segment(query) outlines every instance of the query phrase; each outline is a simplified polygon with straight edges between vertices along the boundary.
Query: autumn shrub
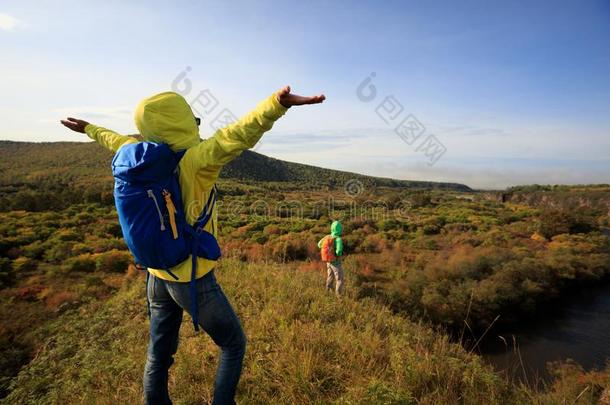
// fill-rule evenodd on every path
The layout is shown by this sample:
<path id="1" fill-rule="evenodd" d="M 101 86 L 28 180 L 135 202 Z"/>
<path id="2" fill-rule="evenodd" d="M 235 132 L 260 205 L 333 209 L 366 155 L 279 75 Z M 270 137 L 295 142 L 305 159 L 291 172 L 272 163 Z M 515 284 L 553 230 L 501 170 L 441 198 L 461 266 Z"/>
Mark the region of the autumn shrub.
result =
<path id="1" fill-rule="evenodd" d="M 511 235 L 506 232 L 506 231 L 501 229 L 495 228 L 481 235 L 482 241 L 482 245 L 487 246 L 493 246 L 504 247 L 510 245 Z"/>
<path id="2" fill-rule="evenodd" d="M 597 404 L 604 405 L 610 403 L 610 390 L 607 389 L 610 378 L 610 367 L 603 370 L 593 370 L 586 372 L 583 367 L 570 360 L 563 362 L 556 362 L 550 363 L 548 367 L 550 372 L 554 379 L 552 383 L 548 386 L 546 390 L 540 393 L 540 403 L 559 404 L 559 403 L 586 404 Z"/>
<path id="3" fill-rule="evenodd" d="M 416 249 L 434 250 L 438 250 L 438 242 L 434 239 L 435 235 L 423 235 L 423 231 L 417 233 L 413 238 L 409 240 L 410 246 Z"/>
<path id="4" fill-rule="evenodd" d="M 265 246 L 261 244 L 250 244 L 245 250 L 245 256 L 247 261 L 254 262 L 264 261 L 267 257 Z"/>
<path id="5" fill-rule="evenodd" d="M 262 232 L 269 223 L 269 221 L 263 220 L 255 220 L 257 221 L 252 221 L 248 226 L 247 232 L 246 236 L 250 237 L 253 234 L 257 232 Z"/>
<path id="6" fill-rule="evenodd" d="M 77 214 L 74 218 L 77 222 L 79 226 L 84 226 L 92 223 L 96 221 L 97 220 L 96 216 L 93 215 L 87 212 L 82 212 Z"/>
<path id="7" fill-rule="evenodd" d="M 127 247 L 123 239 L 115 238 L 89 238 L 85 241 L 85 245 L 84 249 L 89 252 L 98 253 L 106 252 L 112 250 L 126 250 Z"/>
<path id="8" fill-rule="evenodd" d="M 377 257 L 378 262 L 382 264 L 388 270 L 401 267 L 405 258 L 410 256 L 410 250 L 407 245 L 403 245 L 399 242 L 395 242 L 391 244 L 388 242 L 385 248 Z M 400 269 L 401 273 L 404 269 Z"/>
<path id="9" fill-rule="evenodd" d="M 422 226 L 422 231 L 424 235 L 435 235 L 439 233 L 440 233 L 441 229 L 438 225 L 429 224 Z"/>
<path id="10" fill-rule="evenodd" d="M 113 221 L 108 223 L 107 223 L 100 229 L 102 230 L 104 234 L 108 234 L 113 236 L 116 238 L 121 238 L 122 236 L 122 231 L 120 225 L 117 221 Z"/>
<path id="11" fill-rule="evenodd" d="M 23 301 L 38 301 L 40 295 L 46 288 L 45 286 L 36 284 L 37 285 L 31 285 L 25 286 L 18 288 L 15 295 L 18 300 Z"/>
<path id="12" fill-rule="evenodd" d="M 76 230 L 70 229 L 62 229 L 58 231 L 53 235 L 53 239 L 62 242 L 76 241 L 80 241 L 82 240 L 84 236 L 82 232 L 77 232 Z"/>
<path id="13" fill-rule="evenodd" d="M 72 303 L 76 303 L 78 300 L 78 296 L 73 292 L 65 290 L 61 290 L 63 291 L 54 292 L 48 295 L 45 300 L 47 307 L 51 310 L 57 310 L 61 308 L 65 304 Z"/>
<path id="14" fill-rule="evenodd" d="M 71 257 L 64 262 L 62 266 L 65 271 L 72 272 L 91 272 L 96 270 L 97 262 L 95 257 L 91 254 L 85 253 L 86 254 L 81 254 L 75 257 Z"/>
<path id="15" fill-rule="evenodd" d="M 388 231 L 401 229 L 403 228 L 403 224 L 399 221 L 395 219 L 388 219 L 379 222 L 378 229 L 382 231 Z"/>
<path id="16" fill-rule="evenodd" d="M 350 260 L 350 268 L 351 272 L 358 274 L 364 278 L 368 281 L 374 281 L 376 274 L 380 269 L 381 266 L 378 260 L 372 255 L 357 255 Z"/>
<path id="17" fill-rule="evenodd" d="M 15 247 L 11 247 L 5 254 L 7 258 L 11 259 L 15 259 L 20 256 L 22 255 L 23 251 L 22 249 Z"/>
<path id="18" fill-rule="evenodd" d="M 79 242 L 74 244 L 72 247 L 72 254 L 74 255 L 78 255 L 88 253 L 94 253 L 96 250 L 96 246 L 95 248 L 94 244 L 91 239 L 88 239 L 83 242 Z M 104 250 L 100 250 L 100 252 L 102 251 Z"/>
<path id="19" fill-rule="evenodd" d="M 72 254 L 72 248 L 74 244 L 73 242 L 63 242 L 56 240 L 48 241 L 43 257 L 45 261 L 53 263 L 60 263 L 64 261 L 69 258 Z"/>
<path id="20" fill-rule="evenodd" d="M 61 214 L 58 212 L 52 211 L 49 211 L 41 213 L 39 219 L 41 223 L 44 223 L 49 226 L 54 226 L 61 218 Z"/>
<path id="21" fill-rule="evenodd" d="M 12 264 L 10 259 L 4 257 L 0 257 L 0 288 L 2 288 L 12 284 L 14 275 L 13 274 L 13 269 Z"/>
<path id="22" fill-rule="evenodd" d="M 288 228 L 290 232 L 298 233 L 309 229 L 312 227 L 313 223 L 309 222 L 294 220 L 293 219 L 290 223 L 289 228 Z"/>
<path id="23" fill-rule="evenodd" d="M 383 237 L 389 241 L 395 241 L 404 239 L 408 238 L 408 234 L 406 233 L 402 230 L 390 230 L 388 231 L 384 231 L 382 234 Z"/>
<path id="24" fill-rule="evenodd" d="M 498 245 L 481 245 L 476 247 L 469 244 L 460 245 L 434 255 L 419 254 L 409 271 L 405 275 L 406 289 L 402 294 L 406 305 L 414 310 L 423 309 L 428 317 L 437 322 L 451 326 L 462 325 L 468 307 L 472 318 L 470 327 L 485 329 L 500 314 L 500 322 L 509 323 L 535 314 L 542 305 L 554 299 L 575 280 L 590 282 L 600 279 L 610 273 L 610 251 L 607 238 L 601 235 L 563 234 L 555 237 L 546 250 L 502 247 Z"/>
<path id="25" fill-rule="evenodd" d="M 317 244 L 318 240 L 317 238 L 312 238 L 307 240 L 306 245 L 307 255 L 308 259 L 312 260 L 316 260 L 320 259 L 321 254 Z M 344 249 L 345 247 L 345 242 L 344 244 Z"/>
<path id="26" fill-rule="evenodd" d="M 381 236 L 383 235 L 375 234 L 370 235 L 366 236 L 360 245 L 358 251 L 366 253 L 379 253 L 388 247 L 388 241 Z"/>
<path id="27" fill-rule="evenodd" d="M 17 274 L 18 273 L 32 271 L 36 270 L 38 266 L 38 261 L 22 256 L 15 259 L 12 263 L 13 268 Z"/>
<path id="28" fill-rule="evenodd" d="M 259 231 L 251 235 L 250 240 L 252 243 L 257 244 L 263 244 L 267 242 L 268 238 L 268 236 L 262 232 Z"/>
<path id="29" fill-rule="evenodd" d="M 46 246 L 43 242 L 39 241 L 35 241 L 26 246 L 23 247 L 23 255 L 28 258 L 33 259 L 41 259 L 44 254 Z"/>
<path id="30" fill-rule="evenodd" d="M 264 227 L 263 233 L 268 236 L 281 234 L 280 233 L 280 229 L 278 225 L 274 224 L 270 224 Z"/>
<path id="31" fill-rule="evenodd" d="M 235 229 L 235 230 L 232 234 L 232 236 L 238 238 L 242 238 L 242 239 L 247 237 L 247 233 L 250 227 L 250 225 L 246 224 L 248 225 L 241 226 Z"/>
<path id="32" fill-rule="evenodd" d="M 127 270 L 128 266 L 132 259 L 130 254 L 125 251 L 111 250 L 97 255 L 96 260 L 96 271 L 107 272 L 123 272 Z"/>
<path id="33" fill-rule="evenodd" d="M 343 224 L 344 226 L 344 231 L 356 232 L 366 228 L 368 233 L 372 232 L 377 230 L 377 223 L 375 220 L 364 217 L 356 217 L 347 222 Z M 327 229 L 329 229 L 330 224 L 332 221 L 325 224 Z"/>
<path id="34" fill-rule="evenodd" d="M 539 218 L 538 227 L 537 231 L 542 235 L 548 239 L 552 238 L 553 236 L 565 233 L 569 233 L 571 220 L 568 212 L 557 210 L 544 210 Z"/>
<path id="35" fill-rule="evenodd" d="M 451 223 L 444 225 L 443 230 L 444 232 L 453 233 L 460 233 L 467 232 L 471 230 L 476 230 L 476 226 L 472 224 L 468 223 Z"/>
<path id="36" fill-rule="evenodd" d="M 523 215 L 519 215 L 518 213 L 511 211 L 503 211 L 496 215 L 499 224 L 502 225 L 507 225 L 520 220 L 523 218 Z"/>
<path id="37" fill-rule="evenodd" d="M 308 256 L 308 250 L 307 245 L 309 241 L 305 240 L 300 234 L 295 234 L 291 233 L 281 237 L 271 243 L 271 254 L 273 259 L 281 262 L 297 260 L 305 260 Z"/>
<path id="38" fill-rule="evenodd" d="M 222 253 L 223 257 L 230 257 L 235 258 L 241 261 L 245 261 L 248 260 L 247 247 L 245 243 L 241 240 L 233 239 L 229 240 L 225 240 L 221 239 L 220 243 L 222 248 Z"/>
<path id="39" fill-rule="evenodd" d="M 432 203 L 432 197 L 430 193 L 428 192 L 415 192 L 409 198 L 411 206 L 414 208 L 418 208 L 430 206 Z"/>

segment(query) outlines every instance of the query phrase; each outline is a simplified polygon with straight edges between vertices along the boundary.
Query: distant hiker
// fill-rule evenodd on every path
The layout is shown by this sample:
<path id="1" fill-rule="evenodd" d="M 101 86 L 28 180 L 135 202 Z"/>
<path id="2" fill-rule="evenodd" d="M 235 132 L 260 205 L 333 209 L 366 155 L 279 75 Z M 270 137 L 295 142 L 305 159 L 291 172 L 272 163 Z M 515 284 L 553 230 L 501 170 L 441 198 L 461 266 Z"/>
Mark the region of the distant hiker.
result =
<path id="1" fill-rule="evenodd" d="M 60 121 L 69 129 L 86 134 L 100 144 L 117 153 L 113 161 L 113 174 L 115 178 L 115 200 L 125 240 L 136 261 L 147 266 L 147 294 L 150 319 L 150 339 L 143 383 L 146 404 L 171 404 L 168 388 L 168 373 L 178 346 L 178 338 L 184 309 L 189 312 L 195 323 L 195 329 L 199 324 L 222 350 L 214 387 L 214 404 L 233 404 L 245 352 L 246 339 L 239 320 L 212 272 L 220 253 L 216 240 L 217 224 L 215 183 L 222 168 L 246 149 L 252 148 L 266 131 L 293 105 L 316 104 L 324 100 L 325 96 L 304 97 L 292 94 L 288 86 L 261 102 L 254 110 L 238 121 L 218 131 L 210 138 L 202 141 L 199 137 L 198 121 L 184 97 L 174 92 L 164 92 L 143 100 L 136 109 L 135 123 L 146 143 L 75 118 Z M 156 266 L 145 263 L 165 263 Z"/>
<path id="2" fill-rule="evenodd" d="M 338 221 L 334 221 L 331 225 L 331 234 L 327 235 L 318 242 L 318 247 L 321 251 L 321 257 L 322 261 L 326 262 L 327 270 L 326 289 L 330 291 L 333 287 L 333 280 L 335 283 L 335 292 L 339 297 L 343 292 L 344 275 L 341 262 L 341 258 L 343 254 L 343 243 L 341 238 L 342 230 L 342 224 Z"/>

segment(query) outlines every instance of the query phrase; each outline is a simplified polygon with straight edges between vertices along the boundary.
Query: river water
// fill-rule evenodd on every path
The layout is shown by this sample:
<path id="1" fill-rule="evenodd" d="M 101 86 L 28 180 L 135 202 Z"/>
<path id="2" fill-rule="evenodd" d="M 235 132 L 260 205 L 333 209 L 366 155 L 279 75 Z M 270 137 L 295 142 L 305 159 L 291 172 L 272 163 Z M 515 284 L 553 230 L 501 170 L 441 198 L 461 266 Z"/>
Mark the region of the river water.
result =
<path id="1" fill-rule="evenodd" d="M 497 370 L 506 372 L 512 377 L 530 383 L 549 379 L 549 374 L 545 364 L 552 361 L 574 360 L 586 369 L 603 368 L 610 357 L 610 284 L 606 284 L 587 288 L 559 303 L 557 311 L 533 324 L 523 326 L 512 333 L 494 334 L 490 332 L 481 350 L 484 356 Z M 603 231 L 610 237 L 610 230 Z"/>

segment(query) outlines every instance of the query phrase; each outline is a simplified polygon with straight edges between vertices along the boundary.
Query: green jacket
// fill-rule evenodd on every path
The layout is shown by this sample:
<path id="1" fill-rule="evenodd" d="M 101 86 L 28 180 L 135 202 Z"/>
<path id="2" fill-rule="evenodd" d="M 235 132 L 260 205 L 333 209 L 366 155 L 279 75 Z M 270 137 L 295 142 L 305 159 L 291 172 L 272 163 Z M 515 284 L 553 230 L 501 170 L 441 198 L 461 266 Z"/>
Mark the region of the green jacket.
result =
<path id="1" fill-rule="evenodd" d="M 341 238 L 342 230 L 342 224 L 338 221 L 334 221 L 331 225 L 331 232 L 330 236 L 335 237 L 335 253 L 338 259 L 343 255 L 343 243 Z M 318 242 L 318 248 L 321 248 L 324 240 L 328 235 L 327 235 Z"/>

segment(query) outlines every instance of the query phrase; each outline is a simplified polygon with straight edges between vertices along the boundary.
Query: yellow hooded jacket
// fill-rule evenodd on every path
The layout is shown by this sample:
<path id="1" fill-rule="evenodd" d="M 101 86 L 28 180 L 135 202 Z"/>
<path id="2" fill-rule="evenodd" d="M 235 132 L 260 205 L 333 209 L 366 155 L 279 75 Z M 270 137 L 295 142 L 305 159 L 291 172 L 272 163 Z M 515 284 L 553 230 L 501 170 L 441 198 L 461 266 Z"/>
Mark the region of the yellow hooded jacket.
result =
<path id="1" fill-rule="evenodd" d="M 263 101 L 251 112 L 236 122 L 217 131 L 212 137 L 205 140 L 200 140 L 198 128 L 191 108 L 182 96 L 173 92 L 164 92 L 141 101 L 136 110 L 135 117 L 136 126 L 145 140 L 169 145 L 173 151 L 187 150 L 179 164 L 179 179 L 186 218 L 189 224 L 193 224 L 203 208 L 223 166 L 238 156 L 243 151 L 254 146 L 264 133 L 272 128 L 273 123 L 287 112 L 287 108 L 280 104 L 275 94 Z M 116 153 L 124 144 L 138 142 L 135 138 L 121 135 L 104 128 L 90 124 L 85 129 L 87 136 Z M 171 269 L 180 282 L 188 282 L 191 278 L 191 257 Z M 197 273 L 196 278 L 200 278 L 212 270 L 215 265 L 214 261 L 198 258 Z M 216 236 L 217 232 L 217 211 L 215 205 L 212 218 L 204 228 Z M 148 268 L 149 272 L 157 277 L 172 281 L 177 281 L 163 270 Z"/>

